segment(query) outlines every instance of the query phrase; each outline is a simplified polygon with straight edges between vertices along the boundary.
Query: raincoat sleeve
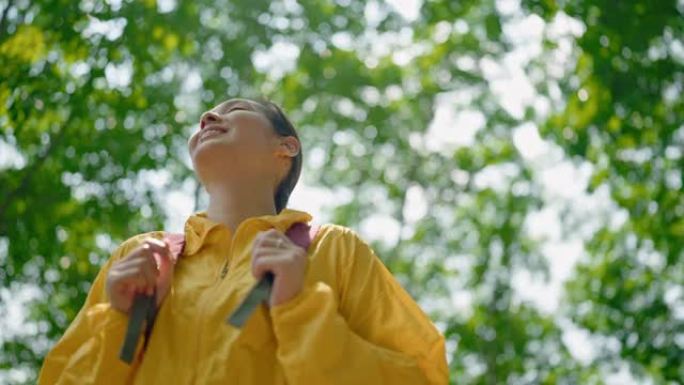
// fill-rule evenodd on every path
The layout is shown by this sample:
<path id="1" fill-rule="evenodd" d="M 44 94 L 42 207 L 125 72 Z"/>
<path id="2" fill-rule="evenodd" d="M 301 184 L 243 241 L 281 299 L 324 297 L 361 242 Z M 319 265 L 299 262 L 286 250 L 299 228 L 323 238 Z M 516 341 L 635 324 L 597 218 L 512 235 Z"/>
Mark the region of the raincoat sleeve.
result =
<path id="1" fill-rule="evenodd" d="M 136 360 L 130 366 L 119 359 L 119 354 L 127 326 L 128 315 L 111 307 L 105 289 L 106 276 L 113 262 L 125 256 L 147 237 L 152 235 L 148 233 L 131 238 L 118 247 L 99 271 L 90 289 L 84 304 L 66 331 L 45 357 L 38 381 L 38 385 L 95 384 L 128 384 L 135 369 L 140 363 Z M 142 347 L 144 335 L 139 341 L 134 358 L 137 357 Z"/>
<path id="2" fill-rule="evenodd" d="M 305 287 L 294 299 L 271 308 L 274 332 L 278 341 L 277 357 L 283 368 L 289 385 L 319 384 L 427 384 L 440 385 L 449 383 L 444 338 L 431 321 L 396 280 L 369 246 L 352 229 L 344 228 L 341 241 L 324 252 L 326 257 L 339 258 L 339 284 L 336 292 L 330 285 L 320 281 Z"/>

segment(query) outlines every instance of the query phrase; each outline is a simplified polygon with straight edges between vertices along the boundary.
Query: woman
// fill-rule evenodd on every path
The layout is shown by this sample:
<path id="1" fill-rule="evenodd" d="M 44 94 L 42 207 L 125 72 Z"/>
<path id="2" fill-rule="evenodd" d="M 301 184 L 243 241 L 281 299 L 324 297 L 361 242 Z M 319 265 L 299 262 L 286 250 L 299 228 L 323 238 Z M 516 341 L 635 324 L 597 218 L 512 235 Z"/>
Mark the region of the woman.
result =
<path id="1" fill-rule="evenodd" d="M 191 215 L 184 225 L 185 249 L 175 264 L 161 231 L 136 235 L 119 246 L 97 276 L 81 311 L 45 359 L 38 383 L 43 384 L 447 384 L 447 369 L 443 337 L 390 273 L 366 242 L 349 228 L 333 224 L 322 225 L 307 252 L 283 235 L 291 224 L 313 219 L 307 212 L 286 208 L 287 201 L 298 179 L 303 159 L 297 132 L 278 106 L 263 100 L 231 99 L 202 114 L 198 131 L 189 139 L 189 150 L 196 175 L 210 196 L 208 210 Z M 157 293 L 158 314 L 148 341 L 139 341 L 137 359 L 131 366 L 118 359 L 133 298 L 139 292 Z M 268 305 L 257 308 L 241 330 L 225 323 L 226 316 L 239 305 L 248 290 L 268 271 L 275 276 Z"/>

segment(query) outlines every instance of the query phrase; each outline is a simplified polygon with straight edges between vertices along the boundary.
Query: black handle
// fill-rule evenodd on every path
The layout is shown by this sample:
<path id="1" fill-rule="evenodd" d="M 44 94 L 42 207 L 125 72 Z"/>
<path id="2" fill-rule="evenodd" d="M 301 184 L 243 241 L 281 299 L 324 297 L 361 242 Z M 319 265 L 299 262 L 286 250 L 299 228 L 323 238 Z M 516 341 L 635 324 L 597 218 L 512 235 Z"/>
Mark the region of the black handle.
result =
<path id="1" fill-rule="evenodd" d="M 258 305 L 269 300 L 273 284 L 275 278 L 273 273 L 267 272 L 254 287 L 252 287 L 245 297 L 243 301 L 226 320 L 226 323 L 230 324 L 240 329 L 256 309 Z"/>
<path id="2" fill-rule="evenodd" d="M 123 344 L 120 353 L 120 359 L 128 364 L 132 363 L 134 354 L 142 331 L 143 322 L 147 319 L 146 335 L 148 336 L 152 326 L 156 312 L 156 300 L 155 295 L 136 294 L 132 306 L 130 313 L 126 332 Z"/>

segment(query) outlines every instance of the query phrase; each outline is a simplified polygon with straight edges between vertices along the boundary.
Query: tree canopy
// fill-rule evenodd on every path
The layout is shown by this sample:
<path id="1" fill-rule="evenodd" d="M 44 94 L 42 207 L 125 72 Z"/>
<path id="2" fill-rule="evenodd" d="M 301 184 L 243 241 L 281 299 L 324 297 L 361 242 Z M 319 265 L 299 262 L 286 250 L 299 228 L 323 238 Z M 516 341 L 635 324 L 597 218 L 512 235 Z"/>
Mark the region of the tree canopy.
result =
<path id="1" fill-rule="evenodd" d="M 325 208 L 329 222 L 364 229 L 370 219 L 389 221 L 398 230 L 396 238 L 372 241 L 374 248 L 403 286 L 417 299 L 446 336 L 452 384 L 601 384 L 624 367 L 633 379 L 659 384 L 683 383 L 684 375 L 684 195 L 682 191 L 684 152 L 684 3 L 677 1 L 525 0 L 521 1 L 428 0 L 411 2 L 340 0 L 213 0 L 180 1 L 168 0 L 0 0 L 0 313 L 4 318 L 23 293 L 30 293 L 22 331 L 0 333 L 0 378 L 13 383 L 34 383 L 44 355 L 79 311 L 93 278 L 114 247 L 134 234 L 163 228 L 169 214 L 160 193 L 196 187 L 195 209 L 203 203 L 186 156 L 186 142 L 202 111 L 230 97 L 265 96 L 282 105 L 298 129 L 304 147 L 304 183 L 328 191 L 331 203 Z M 527 153 L 530 144 L 520 132 L 531 132 L 569 164 L 590 170 L 585 195 L 605 194 L 608 209 L 592 213 L 567 200 L 559 203 L 562 236 L 581 239 L 581 258 L 564 284 L 556 312 L 547 312 L 522 294 L 530 280 L 553 280 L 552 268 L 563 256 L 548 250 L 548 241 L 530 231 L 530 218 L 552 206 L 540 174 L 548 159 L 531 160 Z M 581 331 L 599 350 L 587 357 L 580 357 L 568 340 L 568 327 Z M 541 32 L 538 44 L 519 34 L 535 24 Z M 522 83 L 501 83 L 507 71 L 517 71 Z"/>

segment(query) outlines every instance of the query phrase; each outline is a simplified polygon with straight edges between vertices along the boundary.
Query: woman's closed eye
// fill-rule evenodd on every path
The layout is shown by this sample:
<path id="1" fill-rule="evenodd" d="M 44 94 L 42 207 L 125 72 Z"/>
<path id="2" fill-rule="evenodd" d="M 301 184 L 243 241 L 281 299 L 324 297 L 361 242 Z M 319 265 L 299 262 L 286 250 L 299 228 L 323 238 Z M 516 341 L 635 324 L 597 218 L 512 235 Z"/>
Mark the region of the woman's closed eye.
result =
<path id="1" fill-rule="evenodd" d="M 234 111 L 250 111 L 245 108 L 239 107 L 234 107 L 230 109 L 225 113 L 226 115 L 229 114 Z"/>

